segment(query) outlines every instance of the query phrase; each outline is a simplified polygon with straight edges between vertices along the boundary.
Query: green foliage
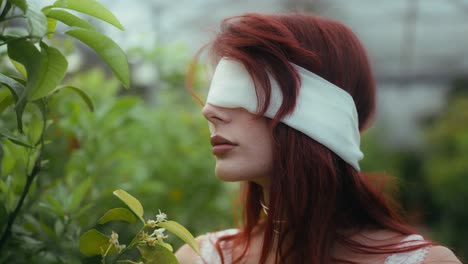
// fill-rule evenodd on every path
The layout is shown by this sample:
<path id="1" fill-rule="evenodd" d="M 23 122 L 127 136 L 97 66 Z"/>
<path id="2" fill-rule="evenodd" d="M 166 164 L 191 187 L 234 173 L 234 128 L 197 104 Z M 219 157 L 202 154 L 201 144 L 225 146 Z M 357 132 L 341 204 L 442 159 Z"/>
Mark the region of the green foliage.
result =
<path id="1" fill-rule="evenodd" d="M 109 237 L 94 229 L 93 229 L 86 232 L 81 236 L 80 241 L 80 250 L 84 255 L 91 256 L 104 254 L 104 252 L 107 254 L 115 252 L 115 248 L 113 248 Z M 109 248 L 106 252 L 105 250 Z"/>
<path id="2" fill-rule="evenodd" d="M 97 18 L 101 20 L 109 23 L 122 30 L 125 30 L 119 21 L 114 15 L 98 2 L 94 0 L 57 0 L 52 7 L 63 8 L 77 11 Z"/>
<path id="3" fill-rule="evenodd" d="M 199 253 L 199 248 L 195 240 L 192 235 L 185 227 L 174 221 L 165 221 L 167 222 L 162 222 L 157 225 L 159 226 L 166 229 L 171 232 L 177 236 L 185 242 L 191 247 L 193 248 L 195 252 Z"/>
<path id="4" fill-rule="evenodd" d="M 138 251 L 139 250 L 141 255 L 145 261 L 145 263 L 152 264 L 169 264 L 178 263 L 176 258 L 175 258 L 173 254 L 170 254 L 170 251 L 165 247 L 161 245 L 157 244 L 152 248 L 148 246 L 142 246 L 138 247 Z"/>
<path id="5" fill-rule="evenodd" d="M 86 40 L 86 44 L 95 49 L 115 73 L 124 86 L 129 87 L 129 70 L 125 55 L 115 42 L 106 52 L 99 48 L 100 42 L 110 43 L 109 39 L 75 16 L 68 13 L 68 9 L 91 15 L 122 28 L 117 19 L 105 8 L 93 0 L 83 1 L 68 1 L 64 4 L 60 1 L 51 6 L 40 6 L 40 1 L 28 0 L 7 0 L 0 10 L 0 46 L 6 45 L 6 52 L 1 53 L 2 61 L 10 61 L 15 68 L 9 69 L 4 67 L 0 76 L 0 193 L 0 214 L 2 218 L 0 222 L 0 262 L 9 262 L 22 263 L 29 262 L 34 257 L 35 261 L 43 263 L 56 262 L 76 262 L 77 258 L 69 259 L 68 254 L 76 245 L 60 243 L 64 237 L 75 242 L 80 232 L 80 223 L 74 223 L 73 229 L 69 229 L 74 217 L 81 215 L 91 207 L 81 203 L 90 189 L 93 181 L 87 180 L 79 182 L 71 195 L 61 192 L 53 195 L 44 191 L 56 184 L 57 177 L 48 179 L 44 172 L 49 161 L 45 154 L 49 146 L 53 148 L 57 141 L 48 132 L 54 128 L 53 112 L 49 107 L 51 101 L 62 88 L 76 92 L 92 109 L 92 102 L 85 92 L 75 86 L 63 85 L 67 71 L 68 62 L 60 47 L 54 47 L 54 40 L 45 39 L 65 33 L 56 31 L 57 20 L 62 20 L 72 25 L 66 32 L 77 32 L 81 26 L 94 37 Z M 14 19 L 23 20 L 10 27 L 9 22 Z M 39 174 L 46 179 L 37 180 Z M 77 34 L 76 39 L 82 39 Z M 62 252 L 54 251 L 60 248 Z"/>
<path id="6" fill-rule="evenodd" d="M 41 62 L 41 64 L 39 68 L 40 72 L 36 75 L 37 79 L 32 80 L 30 83 L 34 83 L 34 87 L 27 87 L 27 90 L 31 92 L 28 95 L 28 100 L 33 101 L 42 98 L 46 96 L 61 83 L 65 75 L 67 69 L 68 63 L 64 56 L 58 49 L 48 46 L 43 42 L 40 43 L 41 49 L 41 58 L 34 58 Z"/>
<path id="7" fill-rule="evenodd" d="M 129 210 L 125 208 L 113 208 L 108 211 L 99 219 L 98 224 L 104 224 L 110 221 L 114 221 L 118 220 L 125 221 L 131 224 L 135 224 L 137 219 L 136 218 L 134 214 Z"/>
<path id="8" fill-rule="evenodd" d="M 99 223 L 104 224 L 110 221 L 124 220 L 135 223 L 135 218 L 129 217 L 129 213 L 140 217 L 143 223 L 139 231 L 134 234 L 128 246 L 120 244 L 118 233 L 113 231 L 109 238 L 98 231 L 93 229 L 83 234 L 80 239 L 80 251 L 87 256 L 100 255 L 102 263 L 105 263 L 109 256 L 116 253 L 112 262 L 121 262 L 134 263 L 142 261 L 145 263 L 162 263 L 169 264 L 178 262 L 174 255 L 172 246 L 164 241 L 168 236 L 164 234 L 166 230 L 174 234 L 188 244 L 198 253 L 199 249 L 194 237 L 186 228 L 174 221 L 168 221 L 166 214 L 160 212 L 156 216 L 156 220 L 150 219 L 145 222 L 142 218 L 144 210 L 139 200 L 120 188 L 112 193 L 128 206 L 130 210 L 122 208 L 115 208 L 108 211 L 101 219 Z M 122 259 L 127 252 L 136 249 L 140 253 L 138 259 Z"/>
<path id="9" fill-rule="evenodd" d="M 139 201 L 131 195 L 126 192 L 126 191 L 120 189 L 115 191 L 114 190 L 113 194 L 123 201 L 136 216 L 138 216 L 143 223 L 145 222 L 143 218 L 143 216 L 144 212 L 143 207 Z"/>
<path id="10" fill-rule="evenodd" d="M 44 12 L 47 16 L 49 18 L 56 21 L 57 20 L 71 27 L 75 27 L 92 30 L 95 30 L 94 26 L 91 25 L 91 24 L 84 20 L 68 12 L 62 10 L 46 9 L 45 8 Z"/>
<path id="11" fill-rule="evenodd" d="M 114 41 L 102 34 L 94 30 L 90 29 L 73 28 L 66 31 L 66 34 L 72 36 L 81 41 L 93 49 L 110 67 L 115 74 L 121 81 L 124 86 L 128 88 L 130 84 L 129 70 L 126 55 Z"/>
<path id="12" fill-rule="evenodd" d="M 444 113 L 434 120 L 433 124 L 428 127 L 427 132 L 427 136 L 428 142 L 423 165 L 423 174 L 427 183 L 435 204 L 433 210 L 436 212 L 431 220 L 437 238 L 459 249 L 459 254 L 468 257 L 468 242 L 464 237 L 468 236 L 468 228 L 465 223 L 468 221 L 468 213 L 465 202 L 468 200 L 468 127 L 468 98 L 466 95 L 452 98 L 447 107 Z M 468 91 L 468 85 L 464 87 Z"/>
<path id="13" fill-rule="evenodd" d="M 414 226 L 422 229 L 423 234 L 436 241 L 453 249 L 458 256 L 465 259 L 468 255 L 468 245 L 465 238 L 468 234 L 468 229 L 465 224 L 468 220 L 468 212 L 464 203 L 468 198 L 468 162 L 468 96 L 468 81 L 457 80 L 454 84 L 454 88 L 444 110 L 430 120 L 429 124 L 425 124 L 425 144 L 419 149 L 412 149 L 396 148 L 383 141 L 384 132 L 373 130 L 363 136 L 361 145 L 366 156 L 361 165 L 363 171 L 376 171 L 380 174 L 386 174 L 394 177 L 390 184 L 396 183 L 399 188 L 398 198 L 403 205 L 409 220 Z"/>

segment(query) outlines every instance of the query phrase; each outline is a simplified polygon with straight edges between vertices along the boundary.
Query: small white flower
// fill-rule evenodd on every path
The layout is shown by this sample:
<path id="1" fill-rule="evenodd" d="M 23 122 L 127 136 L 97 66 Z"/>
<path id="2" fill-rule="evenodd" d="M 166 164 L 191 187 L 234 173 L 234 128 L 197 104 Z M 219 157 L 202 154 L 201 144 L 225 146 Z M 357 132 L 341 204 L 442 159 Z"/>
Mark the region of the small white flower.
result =
<path id="1" fill-rule="evenodd" d="M 148 237 L 146 238 L 146 242 L 150 245 L 154 244 L 157 240 L 158 241 L 162 242 L 163 240 L 164 239 L 168 237 L 168 236 L 164 234 L 165 230 L 165 228 L 158 228 L 160 229 L 155 229 L 152 234 Z"/>
<path id="2" fill-rule="evenodd" d="M 119 236 L 117 232 L 112 231 L 111 238 L 109 239 L 109 243 L 111 244 L 107 250 L 104 254 L 105 255 L 107 254 L 108 250 L 109 250 L 111 245 L 112 245 L 116 248 L 119 253 L 123 251 L 126 247 L 126 245 L 120 245 L 118 240 Z"/>
<path id="3" fill-rule="evenodd" d="M 156 222 L 162 222 L 167 220 L 167 215 L 159 210 L 159 214 L 156 215 Z"/>
<path id="4" fill-rule="evenodd" d="M 146 241 L 149 247 L 150 246 L 155 246 L 155 244 L 157 241 L 157 239 L 152 237 L 150 237 L 146 239 Z"/>
<path id="5" fill-rule="evenodd" d="M 111 237 L 109 241 L 109 242 L 113 244 L 117 247 L 119 244 L 118 237 L 119 237 L 118 233 L 114 232 L 113 230 L 111 236 Z"/>
<path id="6" fill-rule="evenodd" d="M 153 220 L 147 220 L 146 224 L 148 224 L 146 225 L 152 228 L 156 227 L 157 221 Z"/>
<path id="7" fill-rule="evenodd" d="M 149 235 L 146 231 L 144 231 L 142 232 L 138 235 L 138 239 L 141 241 L 146 240 L 147 237 L 148 239 Z"/>
<path id="8" fill-rule="evenodd" d="M 151 235 L 152 237 L 156 236 L 156 239 L 161 240 L 162 240 L 162 239 L 167 237 L 168 236 L 164 235 L 164 231 L 166 231 L 166 229 L 164 228 L 157 228 L 159 229 L 155 229 Z"/>
<path id="9" fill-rule="evenodd" d="M 121 253 L 126 247 L 126 245 L 120 245 L 116 246 L 118 252 Z"/>

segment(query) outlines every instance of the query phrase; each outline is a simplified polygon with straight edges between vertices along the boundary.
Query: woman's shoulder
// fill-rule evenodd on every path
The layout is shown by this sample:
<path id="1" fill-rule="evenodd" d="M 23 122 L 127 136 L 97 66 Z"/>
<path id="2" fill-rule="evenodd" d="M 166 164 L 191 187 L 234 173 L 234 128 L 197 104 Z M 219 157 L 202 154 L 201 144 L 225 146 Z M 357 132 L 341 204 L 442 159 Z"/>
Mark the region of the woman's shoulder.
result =
<path id="1" fill-rule="evenodd" d="M 197 258 L 199 258 L 198 254 L 187 244 L 184 244 L 183 246 L 178 249 L 175 255 L 179 263 L 184 264 L 193 264 L 197 263 Z M 206 240 L 206 235 L 203 235 L 196 237 L 196 241 L 199 246 L 203 243 L 202 242 Z"/>
<path id="2" fill-rule="evenodd" d="M 446 247 L 442 246 L 433 246 L 429 245 L 424 247 L 407 252 L 398 253 L 390 256 L 386 259 L 386 264 L 401 263 L 415 264 L 434 263 L 461 263 L 452 251 Z M 401 242 L 403 246 L 417 245 L 425 242 L 424 238 L 421 235 L 415 234 L 405 237 Z"/>
<path id="3" fill-rule="evenodd" d="M 427 255 L 422 263 L 458 263 L 462 263 L 449 248 L 442 246 L 433 246 L 428 249 Z"/>
<path id="4" fill-rule="evenodd" d="M 228 229 L 214 232 L 210 232 L 200 236 L 196 237 L 197 244 L 199 245 L 200 251 L 200 255 L 197 254 L 190 246 L 186 244 L 181 247 L 176 253 L 176 257 L 181 264 L 194 264 L 199 263 L 200 256 L 206 259 L 216 255 L 217 253 L 215 245 L 216 241 L 221 237 L 227 235 L 231 235 L 235 234 L 240 231 L 237 229 Z"/>
<path id="5" fill-rule="evenodd" d="M 344 251 L 357 262 L 362 263 L 374 263 L 397 264 L 414 264 L 437 263 L 461 263 L 450 249 L 442 246 L 423 246 L 417 249 L 388 255 L 377 255 L 370 257 L 368 255 L 364 256 Z M 428 241 L 421 235 L 417 234 L 405 235 L 389 230 L 366 230 L 349 237 L 353 241 L 366 245 L 373 246 L 384 246 L 391 244 L 399 244 L 399 247 L 402 247 L 426 244 Z M 382 256 L 385 259 L 381 259 Z M 367 261 L 363 261 L 364 258 Z"/>

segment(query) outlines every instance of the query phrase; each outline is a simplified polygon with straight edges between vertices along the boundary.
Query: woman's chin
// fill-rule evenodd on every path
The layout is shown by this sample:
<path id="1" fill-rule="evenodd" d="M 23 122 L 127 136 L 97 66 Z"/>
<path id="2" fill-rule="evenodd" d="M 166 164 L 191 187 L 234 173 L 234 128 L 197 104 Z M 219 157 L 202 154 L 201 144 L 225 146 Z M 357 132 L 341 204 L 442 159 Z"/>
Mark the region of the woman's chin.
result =
<path id="1" fill-rule="evenodd" d="M 242 181 L 244 179 L 238 175 L 231 173 L 217 170 L 215 173 L 217 177 L 218 178 L 223 181 L 230 182 Z"/>
<path id="2" fill-rule="evenodd" d="M 243 167 L 235 166 L 226 166 L 229 164 L 223 164 L 217 163 L 215 170 L 215 174 L 220 180 L 228 182 L 251 181 L 259 183 L 261 182 L 263 183 L 265 179 L 263 176 L 266 173 L 260 173 L 262 174 L 253 171 L 245 170 L 241 170 L 239 169 Z M 263 175 L 261 176 L 263 177 L 257 176 L 258 175 Z"/>
<path id="3" fill-rule="evenodd" d="M 217 162 L 215 170 L 216 177 L 223 181 L 232 182 L 245 180 L 245 175 L 241 175 L 239 168 L 236 169 L 237 166 L 233 166 L 230 164 L 226 164 L 226 162 Z"/>

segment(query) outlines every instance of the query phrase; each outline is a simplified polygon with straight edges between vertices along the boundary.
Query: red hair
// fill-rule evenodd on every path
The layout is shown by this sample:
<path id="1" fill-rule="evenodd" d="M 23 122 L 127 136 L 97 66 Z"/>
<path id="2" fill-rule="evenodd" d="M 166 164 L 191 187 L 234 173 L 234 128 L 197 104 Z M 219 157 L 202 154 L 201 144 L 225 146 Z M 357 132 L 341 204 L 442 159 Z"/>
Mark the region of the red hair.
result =
<path id="1" fill-rule="evenodd" d="M 237 262 L 244 256 L 251 241 L 254 228 L 260 224 L 264 224 L 265 230 L 260 262 L 264 264 L 270 251 L 276 247 L 276 261 L 283 263 L 330 263 L 334 261 L 351 262 L 331 256 L 333 246 L 337 241 L 354 252 L 373 254 L 386 254 L 412 250 L 433 244 L 429 241 L 415 246 L 399 247 L 399 243 L 382 246 L 372 246 L 361 244 L 346 237 L 340 231 L 350 230 L 359 231 L 367 228 L 386 229 L 406 235 L 413 234 L 413 230 L 399 217 L 397 206 L 393 203 L 361 173 L 324 146 L 305 135 L 279 122 L 284 117 L 294 110 L 300 84 L 300 78 L 290 62 L 302 66 L 348 92 L 353 98 L 358 112 L 360 132 L 364 131 L 371 123 L 375 112 L 375 84 L 365 50 L 360 42 L 350 29 L 338 22 L 320 17 L 299 13 L 279 15 L 250 14 L 224 19 L 220 32 L 211 44 L 210 52 L 215 62 L 224 56 L 242 63 L 254 81 L 260 108 L 257 115 L 262 116 L 268 107 L 271 90 L 269 74 L 278 82 L 283 96 L 283 102 L 277 114 L 271 121 L 273 144 L 273 172 L 270 179 L 268 214 L 262 223 L 260 202 L 263 196 L 261 187 L 253 182 L 243 183 L 241 195 L 244 215 L 243 227 L 239 233 L 219 239 L 216 245 L 222 256 L 221 243 L 229 241 L 244 249 Z"/>

